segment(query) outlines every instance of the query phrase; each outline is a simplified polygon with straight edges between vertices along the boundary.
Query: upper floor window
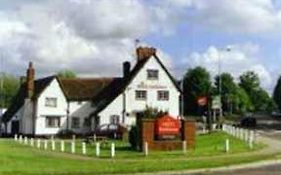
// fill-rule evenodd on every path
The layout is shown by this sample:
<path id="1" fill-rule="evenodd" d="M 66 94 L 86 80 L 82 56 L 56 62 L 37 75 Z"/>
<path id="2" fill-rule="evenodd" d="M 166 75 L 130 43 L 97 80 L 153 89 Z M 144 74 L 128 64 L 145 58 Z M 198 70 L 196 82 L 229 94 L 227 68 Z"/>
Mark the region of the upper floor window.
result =
<path id="1" fill-rule="evenodd" d="M 46 116 L 46 127 L 49 128 L 59 128 L 60 126 L 60 119 L 62 119 L 58 116 Z"/>
<path id="2" fill-rule="evenodd" d="M 113 115 L 111 116 L 110 117 L 110 124 L 119 124 L 120 122 L 120 116 L 118 115 Z"/>
<path id="3" fill-rule="evenodd" d="M 146 100 L 147 96 L 147 91 L 141 90 L 137 90 L 135 96 L 136 100 Z"/>
<path id="4" fill-rule="evenodd" d="M 71 124 L 71 128 L 80 128 L 80 118 L 78 117 L 72 117 Z"/>
<path id="5" fill-rule="evenodd" d="M 165 91 L 161 90 L 163 91 L 158 91 L 158 95 L 157 93 L 158 99 L 160 101 L 168 101 L 169 99 L 169 91 Z"/>
<path id="6" fill-rule="evenodd" d="M 147 72 L 147 79 L 152 80 L 158 80 L 159 76 L 159 71 L 154 69 L 148 69 Z"/>
<path id="7" fill-rule="evenodd" d="M 45 99 L 45 106 L 50 107 L 57 107 L 57 98 L 47 97 Z"/>

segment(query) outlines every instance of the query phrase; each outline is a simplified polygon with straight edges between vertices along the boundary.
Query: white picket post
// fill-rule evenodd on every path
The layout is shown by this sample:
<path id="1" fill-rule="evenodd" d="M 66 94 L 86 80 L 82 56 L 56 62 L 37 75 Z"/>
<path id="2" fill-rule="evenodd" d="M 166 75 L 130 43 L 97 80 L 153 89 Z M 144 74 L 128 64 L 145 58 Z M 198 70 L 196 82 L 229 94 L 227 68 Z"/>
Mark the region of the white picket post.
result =
<path id="1" fill-rule="evenodd" d="M 226 139 L 225 142 L 225 152 L 228 153 L 229 151 L 229 139 Z"/>
<path id="2" fill-rule="evenodd" d="M 73 153 L 74 155 L 75 151 L 75 142 L 73 140 L 71 143 L 71 153 Z"/>
<path id="3" fill-rule="evenodd" d="M 25 135 L 24 140 L 24 144 L 27 145 L 28 143 L 28 139 Z"/>
<path id="4" fill-rule="evenodd" d="M 21 134 L 19 137 L 19 143 L 21 143 L 22 145 L 23 139 Z"/>
<path id="5" fill-rule="evenodd" d="M 37 139 L 37 148 L 40 149 L 41 145 L 41 140 L 39 139 Z"/>
<path id="6" fill-rule="evenodd" d="M 187 142 L 184 140 L 182 143 L 183 153 L 186 154 L 187 152 Z"/>
<path id="7" fill-rule="evenodd" d="M 30 146 L 34 147 L 34 139 L 32 137 L 30 140 Z"/>
<path id="8" fill-rule="evenodd" d="M 111 145 L 111 156 L 112 158 L 115 157 L 115 144 L 113 142 Z"/>
<path id="9" fill-rule="evenodd" d="M 17 141 L 18 139 L 18 135 L 16 133 L 14 136 L 14 140 Z"/>
<path id="10" fill-rule="evenodd" d="M 61 140 L 60 144 L 61 142 L 61 152 L 64 152 L 65 150 L 65 145 L 63 140 Z"/>
<path id="11" fill-rule="evenodd" d="M 56 147 L 55 144 L 55 140 L 53 139 L 51 140 L 52 144 L 52 151 L 55 151 Z"/>
<path id="12" fill-rule="evenodd" d="M 144 145 L 144 155 L 147 156 L 148 156 L 149 152 L 148 148 L 149 150 L 148 146 L 148 142 L 145 142 Z"/>
<path id="13" fill-rule="evenodd" d="M 44 149 L 47 150 L 48 148 L 48 140 L 44 140 Z"/>
<path id="14" fill-rule="evenodd" d="M 99 157 L 100 155 L 100 143 L 98 142 L 96 142 L 96 156 Z"/>
<path id="15" fill-rule="evenodd" d="M 86 154 L 86 143 L 84 142 L 82 142 L 82 154 L 86 155 L 84 154 Z"/>

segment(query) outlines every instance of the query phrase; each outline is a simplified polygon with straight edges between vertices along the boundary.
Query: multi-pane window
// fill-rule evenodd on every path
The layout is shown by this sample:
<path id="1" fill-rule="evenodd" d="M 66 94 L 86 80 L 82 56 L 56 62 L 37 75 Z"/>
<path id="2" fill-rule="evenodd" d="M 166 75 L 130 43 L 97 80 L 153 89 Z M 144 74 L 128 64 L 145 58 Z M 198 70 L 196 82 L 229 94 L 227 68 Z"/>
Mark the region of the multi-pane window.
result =
<path id="1" fill-rule="evenodd" d="M 59 128 L 60 126 L 60 117 L 52 116 L 46 116 L 46 127 L 49 128 Z"/>
<path id="2" fill-rule="evenodd" d="M 136 101 L 137 100 L 146 100 L 147 96 L 147 92 L 143 90 L 137 90 L 135 94 Z"/>
<path id="3" fill-rule="evenodd" d="M 157 80 L 159 76 L 159 71 L 154 69 L 148 69 L 147 72 L 147 79 L 152 80 Z"/>
<path id="4" fill-rule="evenodd" d="M 169 91 L 163 91 L 165 90 L 161 91 L 158 91 L 158 95 L 157 93 L 158 99 L 160 101 L 168 101 L 169 99 Z"/>
<path id="5" fill-rule="evenodd" d="M 77 128 L 75 129 L 80 128 L 80 118 L 78 117 L 72 117 L 71 124 L 71 128 Z"/>
<path id="6" fill-rule="evenodd" d="M 113 115 L 111 116 L 110 117 L 110 124 L 119 124 L 120 122 L 120 116 L 118 115 Z"/>
<path id="7" fill-rule="evenodd" d="M 84 121 L 83 126 L 86 127 L 90 127 L 91 125 L 91 119 L 87 117 L 88 118 L 84 118 Z"/>
<path id="8" fill-rule="evenodd" d="M 45 106 L 48 107 L 57 107 L 57 98 L 50 97 L 46 97 L 45 100 Z"/>

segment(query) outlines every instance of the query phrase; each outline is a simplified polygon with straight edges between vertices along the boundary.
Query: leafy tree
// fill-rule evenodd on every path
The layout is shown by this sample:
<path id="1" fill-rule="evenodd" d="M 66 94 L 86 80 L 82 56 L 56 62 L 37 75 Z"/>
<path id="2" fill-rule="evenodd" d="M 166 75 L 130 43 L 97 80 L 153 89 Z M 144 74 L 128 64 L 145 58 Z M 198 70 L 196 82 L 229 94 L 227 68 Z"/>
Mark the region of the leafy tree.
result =
<path id="1" fill-rule="evenodd" d="M 248 71 L 240 76 L 240 81 L 239 85 L 246 91 L 249 96 L 254 107 L 254 111 L 267 111 L 271 108 L 274 108 L 274 103 L 271 98 L 265 90 L 260 87 L 260 81 L 258 76 L 255 72 L 251 71 Z"/>
<path id="2" fill-rule="evenodd" d="M 219 77 L 219 75 L 215 77 L 215 87 L 214 91 L 217 95 L 219 93 L 219 89 L 220 79 L 221 81 L 221 89 L 222 103 L 223 111 L 225 111 L 232 112 L 233 102 L 234 102 L 233 100 L 235 97 L 237 92 L 237 88 L 238 88 L 235 82 L 234 83 L 234 79 L 231 74 L 227 73 L 222 73 Z"/>
<path id="3" fill-rule="evenodd" d="M 198 113 L 198 111 L 197 98 L 201 96 L 210 96 L 211 86 L 210 74 L 205 68 L 201 67 L 197 67 L 192 69 L 188 69 L 188 70 L 184 77 L 183 87 L 184 93 L 185 114 L 194 114 Z"/>
<path id="4" fill-rule="evenodd" d="M 281 76 L 280 76 L 274 89 L 273 93 L 273 97 L 274 101 L 277 105 L 279 110 L 281 111 Z"/>
<path id="5" fill-rule="evenodd" d="M 235 96 L 233 102 L 234 102 L 233 107 L 234 107 L 234 111 L 237 113 L 244 113 L 248 111 L 253 111 L 254 109 L 253 105 L 252 104 L 251 100 L 247 93 L 243 88 L 239 87 L 237 87 L 236 95 Z"/>
<path id="6" fill-rule="evenodd" d="M 3 86 L 2 90 L 0 87 L 0 104 L 2 108 L 2 106 L 3 104 L 6 109 L 11 103 L 13 98 L 17 92 L 19 88 L 20 82 L 19 84 L 19 79 L 12 75 L 6 74 L 4 74 L 0 76 L 0 80 L 3 82 Z"/>
<path id="7" fill-rule="evenodd" d="M 76 73 L 71 70 L 65 69 L 66 70 L 59 71 L 57 74 L 58 77 L 61 78 L 76 78 Z"/>

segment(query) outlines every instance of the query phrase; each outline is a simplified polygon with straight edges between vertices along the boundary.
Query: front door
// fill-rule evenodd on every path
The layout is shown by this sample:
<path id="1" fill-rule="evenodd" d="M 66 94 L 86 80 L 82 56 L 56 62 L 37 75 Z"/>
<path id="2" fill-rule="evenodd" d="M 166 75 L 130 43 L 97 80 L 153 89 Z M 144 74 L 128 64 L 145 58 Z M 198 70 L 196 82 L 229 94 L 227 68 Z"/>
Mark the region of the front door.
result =
<path id="1" fill-rule="evenodd" d="M 12 121 L 11 126 L 11 134 L 14 135 L 19 133 L 19 121 Z"/>

